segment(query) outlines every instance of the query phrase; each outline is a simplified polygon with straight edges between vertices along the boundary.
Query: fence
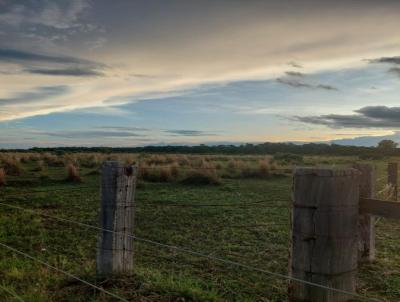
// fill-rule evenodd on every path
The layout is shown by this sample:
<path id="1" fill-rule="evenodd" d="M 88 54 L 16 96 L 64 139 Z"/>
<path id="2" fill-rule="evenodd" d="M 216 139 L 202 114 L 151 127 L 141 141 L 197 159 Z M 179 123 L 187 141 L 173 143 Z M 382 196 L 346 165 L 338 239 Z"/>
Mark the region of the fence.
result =
<path id="1" fill-rule="evenodd" d="M 290 281 L 288 290 L 290 301 L 316 301 L 339 302 L 353 300 L 378 301 L 356 293 L 356 277 L 358 266 L 365 261 L 373 261 L 375 254 L 375 234 L 374 229 L 376 216 L 400 219 L 400 203 L 375 199 L 375 169 L 369 165 L 356 165 L 352 168 L 338 169 L 297 168 L 294 172 L 290 271 L 288 275 L 266 270 L 243 263 L 213 256 L 209 254 L 136 236 L 134 232 L 135 187 L 137 171 L 135 167 L 125 167 L 117 162 L 106 162 L 102 169 L 102 191 L 100 221 L 98 226 L 83 223 L 68 219 L 45 214 L 11 204 L 0 203 L 1 206 L 44 216 L 48 218 L 92 229 L 99 232 L 97 255 L 97 271 L 98 275 L 129 274 L 134 268 L 134 242 L 139 241 L 162 248 L 169 249 L 233 266 L 262 273 L 277 278 Z M 121 301 L 127 300 L 99 286 L 95 285 L 6 244 L 0 242 L 0 246 L 86 284 Z M 388 174 L 388 182 L 392 188 L 397 188 L 397 165 L 389 163 Z M 168 206 L 225 206 L 220 204 L 170 205 Z M 12 292 L 18 300 L 24 301 L 17 295 Z M 396 192 L 390 198 L 396 200 Z"/>

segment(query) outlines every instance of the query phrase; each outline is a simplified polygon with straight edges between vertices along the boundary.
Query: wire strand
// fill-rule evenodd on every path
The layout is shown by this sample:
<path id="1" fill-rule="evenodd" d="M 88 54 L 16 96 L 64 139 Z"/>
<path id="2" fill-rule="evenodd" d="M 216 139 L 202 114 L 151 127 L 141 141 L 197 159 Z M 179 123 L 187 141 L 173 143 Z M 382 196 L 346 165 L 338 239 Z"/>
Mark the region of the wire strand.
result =
<path id="1" fill-rule="evenodd" d="M 121 301 L 127 302 L 129 301 L 113 293 L 93 284 L 74 275 L 64 270 L 58 268 L 50 264 L 30 255 L 24 252 L 18 250 L 12 247 L 1 242 L 0 241 L 0 246 L 4 248 L 8 249 L 18 254 L 37 262 L 43 265 L 56 271 L 64 274 L 74 279 L 94 288 L 102 292 L 120 300 Z"/>
<path id="2" fill-rule="evenodd" d="M 38 213 L 34 211 L 16 206 L 0 203 L 1 205 L 17 209 L 50 218 L 97 230 L 111 233 L 119 235 L 123 235 L 136 240 L 142 242 L 165 248 L 174 250 L 200 257 L 230 265 L 239 267 L 269 275 L 269 276 L 300 283 L 335 292 L 347 295 L 367 301 L 379 302 L 379 300 L 343 290 L 326 286 L 283 274 L 262 269 L 238 262 L 218 257 L 215 257 L 202 252 L 193 251 L 189 249 L 173 245 L 170 245 L 149 239 L 139 237 L 135 235 L 128 233 L 115 231 L 79 222 L 59 217 Z"/>
<path id="3" fill-rule="evenodd" d="M 241 208 L 242 207 L 246 207 L 254 205 L 259 205 L 266 208 L 289 208 L 289 202 L 291 201 L 276 201 L 266 200 L 254 202 L 241 203 L 233 204 L 203 204 L 183 203 L 185 202 L 180 203 L 168 201 L 167 200 L 163 201 L 150 201 L 150 203 L 147 199 L 147 203 L 139 204 L 137 205 L 154 206 L 169 206 L 174 207 L 172 206 L 179 207 L 237 207 Z M 281 204 L 273 205 L 264 205 L 262 204 L 267 203 L 270 202 L 276 202 L 285 203 L 286 205 Z M 146 200 L 141 200 L 144 201 Z"/>

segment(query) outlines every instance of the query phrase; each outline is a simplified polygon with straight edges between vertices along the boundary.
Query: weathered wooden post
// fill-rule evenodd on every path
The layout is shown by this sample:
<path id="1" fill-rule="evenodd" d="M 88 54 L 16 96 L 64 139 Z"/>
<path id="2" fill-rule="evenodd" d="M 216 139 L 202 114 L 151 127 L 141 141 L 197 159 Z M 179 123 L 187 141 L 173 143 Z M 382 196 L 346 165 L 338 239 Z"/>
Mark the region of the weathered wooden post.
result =
<path id="1" fill-rule="evenodd" d="M 359 241 L 358 247 L 359 253 L 359 261 L 370 261 L 374 260 L 375 256 L 375 218 L 371 215 L 365 214 L 363 215 L 359 215 L 358 227 Z M 376 175 L 374 166 L 370 164 L 359 164 L 354 164 L 354 168 L 361 172 L 360 181 L 360 197 L 369 198 L 375 198 L 376 191 L 375 186 L 375 175 Z"/>
<path id="2" fill-rule="evenodd" d="M 353 293 L 356 289 L 356 277 L 358 261 L 358 238 L 357 234 L 359 195 L 359 179 L 360 173 L 357 169 L 297 168 L 294 174 L 292 224 L 292 232 L 290 273 L 291 277 Z M 296 281 L 290 281 L 289 292 L 290 301 L 329 302 L 338 302 L 349 301 L 352 297 L 348 294 L 321 288 L 308 284 Z"/>
<path id="3" fill-rule="evenodd" d="M 388 185 L 390 185 L 393 191 L 392 190 L 392 195 L 390 199 L 395 201 L 397 200 L 398 190 L 397 180 L 398 178 L 398 164 L 393 162 L 392 163 L 388 163 Z"/>
<path id="4" fill-rule="evenodd" d="M 137 169 L 132 166 L 126 167 L 121 163 L 114 161 L 106 161 L 102 167 L 102 194 L 100 217 L 100 227 L 105 230 L 100 231 L 98 242 L 97 259 L 97 271 L 98 275 L 107 275 L 125 273 L 129 273 L 133 268 L 133 238 L 128 235 L 133 233 L 134 217 L 134 198 Z"/>

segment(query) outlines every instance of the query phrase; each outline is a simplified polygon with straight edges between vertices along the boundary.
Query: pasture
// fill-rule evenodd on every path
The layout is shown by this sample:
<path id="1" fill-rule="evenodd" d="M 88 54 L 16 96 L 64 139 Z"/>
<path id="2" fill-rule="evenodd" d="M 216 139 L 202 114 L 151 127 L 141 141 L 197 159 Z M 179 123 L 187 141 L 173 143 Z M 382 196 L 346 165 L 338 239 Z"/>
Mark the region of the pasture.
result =
<path id="1" fill-rule="evenodd" d="M 135 269 L 131 275 L 104 279 L 96 278 L 96 247 L 98 230 L 50 218 L 54 216 L 90 225 L 98 225 L 100 197 L 100 166 L 103 161 L 111 159 L 139 165 L 139 178 L 136 191 L 135 236 L 237 262 L 284 275 L 288 274 L 292 171 L 293 166 L 337 165 L 344 166 L 359 162 L 357 157 L 292 156 L 283 154 L 275 156 L 167 155 L 123 154 L 54 154 L 2 153 L 0 157 L 0 196 L 0 242 L 30 255 L 131 301 L 285 301 L 287 297 L 287 280 L 252 270 L 224 263 L 140 241 L 135 241 Z M 69 277 L 21 255 L 0 247 L 0 301 L 18 301 L 17 296 L 26 301 L 117 301 L 111 297 Z M 400 222 L 380 218 L 377 223 L 377 259 L 372 263 L 362 265 L 358 275 L 358 293 L 382 301 L 400 301 Z M 377 166 L 377 187 L 380 195 L 385 195 L 387 158 L 370 161 Z M 389 161 L 399 161 L 396 157 Z M 15 207 L 31 210 L 24 211 Z"/>

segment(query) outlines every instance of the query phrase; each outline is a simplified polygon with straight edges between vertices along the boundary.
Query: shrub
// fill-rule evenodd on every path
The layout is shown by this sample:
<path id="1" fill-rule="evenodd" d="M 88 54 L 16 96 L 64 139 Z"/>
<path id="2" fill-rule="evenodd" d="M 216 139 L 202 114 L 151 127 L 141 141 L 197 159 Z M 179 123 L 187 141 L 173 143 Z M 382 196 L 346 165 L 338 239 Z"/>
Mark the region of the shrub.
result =
<path id="1" fill-rule="evenodd" d="M 187 156 L 185 155 L 180 155 L 176 157 L 176 160 L 180 166 L 186 166 L 190 165 L 190 162 Z"/>
<path id="2" fill-rule="evenodd" d="M 173 178 L 177 179 L 179 177 L 180 173 L 180 167 L 178 163 L 174 162 L 170 167 L 170 171 L 172 175 Z"/>
<path id="3" fill-rule="evenodd" d="M 82 182 L 82 180 L 79 174 L 79 171 L 77 167 L 71 163 L 67 165 L 67 179 L 65 180 L 72 182 Z"/>
<path id="4" fill-rule="evenodd" d="M 157 167 L 153 165 L 151 166 L 150 166 L 145 163 L 140 165 L 139 170 L 139 175 L 140 179 L 147 181 L 154 182 L 169 182 L 174 180 L 173 174 L 170 166 Z"/>
<path id="5" fill-rule="evenodd" d="M 4 169 L 2 168 L 0 168 L 0 186 L 4 186 L 6 183 L 6 174 Z"/>
<path id="6" fill-rule="evenodd" d="M 357 157 L 361 160 L 380 160 L 384 158 L 385 157 L 381 154 L 372 154 L 374 153 L 369 154 L 365 153 L 367 154 L 362 154 Z"/>
<path id="7" fill-rule="evenodd" d="M 45 162 L 43 160 L 39 160 L 38 162 L 37 160 L 37 167 L 33 169 L 35 170 L 33 171 L 42 172 L 40 171 L 45 171 L 46 169 Z"/>
<path id="8" fill-rule="evenodd" d="M 258 166 L 258 173 L 260 177 L 266 177 L 270 176 L 270 167 L 271 169 L 269 162 L 266 160 L 260 160 Z"/>
<path id="9" fill-rule="evenodd" d="M 81 155 L 78 160 L 80 164 L 80 166 L 88 168 L 95 168 L 99 167 L 100 163 L 99 157 L 95 154 L 90 154 L 92 155 Z"/>
<path id="10" fill-rule="evenodd" d="M 172 180 L 173 179 L 170 167 L 163 167 L 159 169 L 159 182 L 168 182 Z"/>
<path id="11" fill-rule="evenodd" d="M 299 163 L 303 162 L 303 158 L 301 155 L 289 153 L 276 153 L 273 158 L 274 160 L 283 162 L 288 163 Z"/>
<path id="12" fill-rule="evenodd" d="M 64 162 L 61 157 L 58 156 L 50 153 L 45 153 L 42 155 L 42 159 L 46 162 L 48 166 L 59 167 L 60 167 L 64 166 Z"/>
<path id="13" fill-rule="evenodd" d="M 8 175 L 18 176 L 21 175 L 23 169 L 20 163 L 16 158 L 12 157 L 8 157 L 8 158 L 3 159 L 3 167 L 5 171 Z"/>
<path id="14" fill-rule="evenodd" d="M 221 181 L 218 175 L 215 170 L 210 169 L 206 171 L 205 170 L 199 171 L 201 170 L 195 170 L 188 173 L 186 177 L 182 180 L 182 183 L 186 184 L 195 185 L 220 185 Z"/>

